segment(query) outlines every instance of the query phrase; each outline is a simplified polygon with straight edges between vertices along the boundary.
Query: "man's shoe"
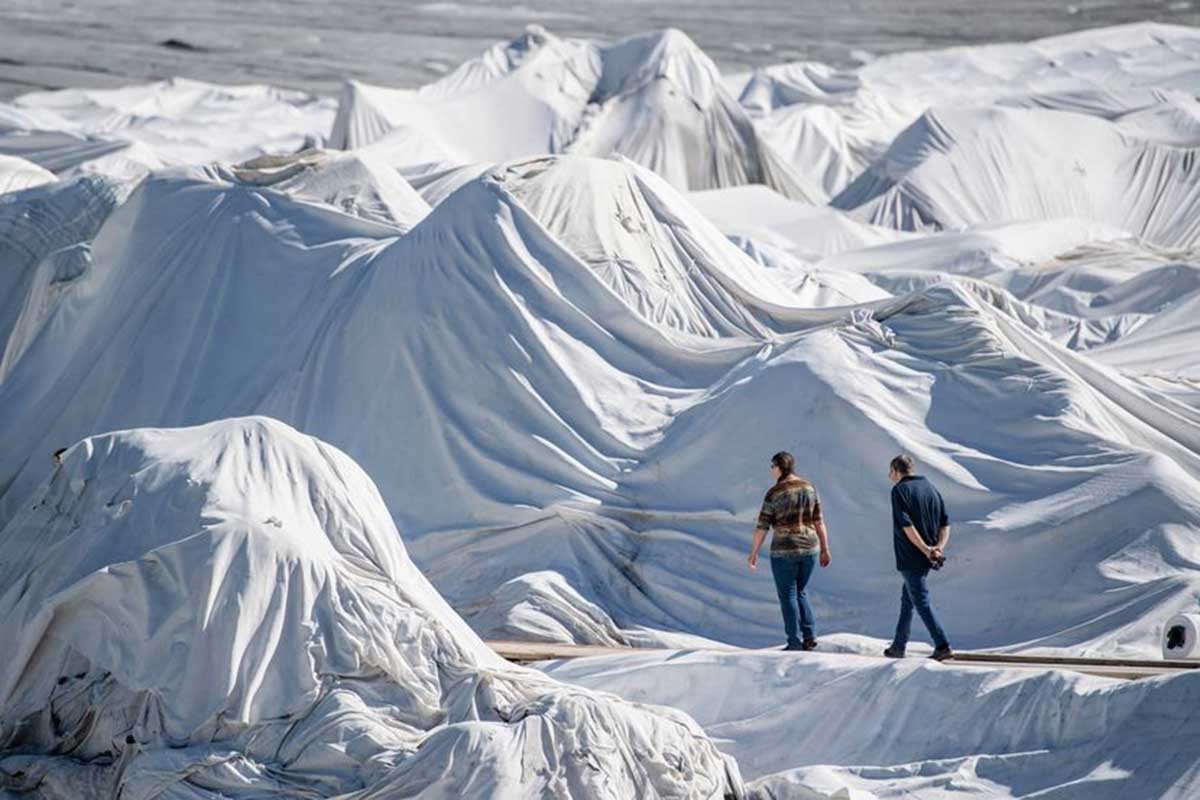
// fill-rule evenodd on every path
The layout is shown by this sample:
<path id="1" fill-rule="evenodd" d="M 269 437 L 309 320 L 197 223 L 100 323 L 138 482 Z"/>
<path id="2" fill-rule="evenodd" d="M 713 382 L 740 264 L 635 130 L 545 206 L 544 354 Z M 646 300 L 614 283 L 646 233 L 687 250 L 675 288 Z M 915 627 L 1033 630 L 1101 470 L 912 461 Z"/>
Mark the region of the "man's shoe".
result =
<path id="1" fill-rule="evenodd" d="M 947 645 L 942 647 L 937 647 L 929 657 L 940 662 L 952 658 L 954 654 L 950 646 Z"/>
<path id="2" fill-rule="evenodd" d="M 888 658 L 901 659 L 905 657 L 905 651 L 897 648 L 893 646 L 889 646 L 883 651 L 883 655 Z"/>
<path id="3" fill-rule="evenodd" d="M 807 639 L 802 644 L 801 649 L 805 651 L 809 651 L 817 649 L 818 645 L 817 640 L 813 639 Z"/>
<path id="4" fill-rule="evenodd" d="M 789 643 L 781 650 L 786 651 L 799 651 L 805 648 L 800 644 L 793 644 Z"/>

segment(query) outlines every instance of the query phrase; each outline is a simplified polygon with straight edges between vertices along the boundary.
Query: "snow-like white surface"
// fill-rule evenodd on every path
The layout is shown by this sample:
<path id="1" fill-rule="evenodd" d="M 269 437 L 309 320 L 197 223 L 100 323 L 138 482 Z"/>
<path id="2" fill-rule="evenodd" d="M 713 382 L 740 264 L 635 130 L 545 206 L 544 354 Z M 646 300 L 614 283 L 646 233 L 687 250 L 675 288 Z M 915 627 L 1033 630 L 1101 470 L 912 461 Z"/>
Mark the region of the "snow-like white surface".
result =
<path id="1" fill-rule="evenodd" d="M 53 173 L 25 159 L 13 156 L 0 155 L 0 195 L 25 189 L 53 182 L 56 178 Z"/>
<path id="2" fill-rule="evenodd" d="M 847 71 L 802 61 L 730 81 L 678 30 L 604 43 L 561 38 L 534 27 L 415 91 L 349 83 L 334 116 L 334 101 L 262 87 L 222 87 L 179 80 L 115 91 L 32 94 L 0 108 L 0 150 L 40 164 L 58 178 L 0 195 L 0 578 L 0 594 L 30 670 L 0 675 L 0 759 L 27 745 L 22 773 L 52 797 L 129 772 L 127 795 L 155 797 L 154 774 L 194 800 L 243 782 L 264 793 L 454 794 L 703 795 L 722 791 L 726 768 L 693 726 L 585 694 L 568 703 L 555 683 L 495 664 L 473 635 L 632 646 L 774 645 L 780 638 L 778 609 L 767 570 L 747 571 L 744 559 L 772 452 L 788 448 L 822 495 L 835 558 L 811 585 L 823 652 L 873 653 L 891 633 L 900 587 L 892 562 L 886 460 L 906 450 L 947 497 L 954 528 L 948 568 L 931 579 L 935 602 L 957 648 L 1158 658 L 1165 621 L 1200 601 L 1200 244 L 1195 83 L 1200 36 L 1192 29 L 1139 25 L 1021 44 L 892 56 Z M 929 668 L 829 655 L 783 661 L 771 653 L 628 657 L 571 671 L 582 682 L 685 707 L 744 765 L 761 797 L 1162 796 L 1184 798 L 1195 788 L 1196 753 L 1165 743 L 1191 735 L 1192 675 L 1129 687 L 1059 674 Z M 354 681 L 356 733 L 295 718 L 323 674 Z M 198 592 L 90 594 L 130 575 L 168 590 L 176 581 L 238 579 L 245 609 L 199 606 Z M 173 641 L 133 664 L 143 632 L 194 620 L 202 608 L 233 625 L 174 627 Z M 394 660 L 388 647 L 427 639 L 404 620 L 415 607 L 453 632 Z M 911 743 L 878 721 L 890 714 L 911 726 L 944 705 L 943 726 Z M 611 784 L 580 771 L 595 746 L 616 761 Z M 424 587 L 402 611 L 372 588 L 389 582 Z M 415 678 L 358 680 L 366 662 L 413 670 Z M 265 752 L 286 729 L 290 748 L 317 747 L 310 762 Z M 263 568 L 222 573 L 234 541 Z M 128 626 L 110 636 L 80 621 L 96 609 Z M 540 719 L 519 729 L 507 710 L 518 696 Z M 50 453 L 83 439 L 47 484 Z M 741 667 L 760 675 L 758 695 L 732 684 Z M 794 702 L 805 739 L 784 736 Z M 74 665 L 105 657 L 107 679 Z M 285 532 L 305 518 L 299 554 Z M 434 592 L 400 551 L 397 529 Z M 54 605 L 83 590 L 78 609 Z"/>
<path id="3" fill-rule="evenodd" d="M 344 453 L 273 420 L 249 417 L 178 430 L 135 429 L 79 442 L 0 534 L 0 607 L 5 619 L 7 657 L 0 666 L 0 754 L 3 788 L 59 799 L 102 795 L 140 798 L 449 796 L 728 797 L 740 789 L 737 778 L 694 722 L 674 710 L 654 709 L 566 686 L 501 661 L 472 633 L 412 564 L 379 494 L 366 474 Z"/>

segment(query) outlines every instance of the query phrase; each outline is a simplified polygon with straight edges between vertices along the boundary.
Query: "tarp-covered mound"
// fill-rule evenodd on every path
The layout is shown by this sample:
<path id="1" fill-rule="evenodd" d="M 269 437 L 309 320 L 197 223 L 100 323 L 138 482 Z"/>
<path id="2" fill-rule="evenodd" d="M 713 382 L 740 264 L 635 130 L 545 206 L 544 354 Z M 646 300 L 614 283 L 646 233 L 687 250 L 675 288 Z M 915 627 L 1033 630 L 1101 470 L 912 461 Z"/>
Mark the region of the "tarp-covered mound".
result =
<path id="1" fill-rule="evenodd" d="M 695 190 L 762 182 L 788 196 L 813 202 L 825 198 L 817 187 L 806 183 L 760 140 L 747 113 L 725 89 L 716 66 L 684 33 L 674 29 L 626 38 L 601 49 L 603 70 L 587 115 L 568 150 L 598 156 L 617 152 L 656 172 L 678 188 Z"/>
<path id="2" fill-rule="evenodd" d="M 885 154 L 831 202 L 836 208 L 853 209 L 858 217 L 874 223 L 904 230 L 953 229 L 987 221 L 1044 219 L 1063 217 L 1090 219 L 1124 229 L 1156 245 L 1189 248 L 1200 242 L 1200 141 L 1189 148 L 1126 136 L 1117 124 L 1091 116 L 1040 109 L 993 108 L 982 110 L 936 109 L 927 113 L 897 138 Z"/>
<path id="3" fill-rule="evenodd" d="M 77 89 L 29 93 L 0 106 L 0 153 L 24 157 L 63 177 L 83 170 L 118 177 L 139 177 L 150 170 L 170 165 L 198 164 L 216 160 L 240 161 L 266 153 L 289 153 L 324 141 L 335 114 L 335 102 L 299 92 L 260 85 L 225 86 L 178 78 L 153 83 L 112 89 Z"/>
<path id="4" fill-rule="evenodd" d="M 330 140 L 331 147 L 350 149 L 365 146 L 387 135 L 403 163 L 500 161 L 558 151 L 570 142 L 599 80 L 601 68 L 597 47 L 587 42 L 561 39 L 535 26 L 511 42 L 499 43 L 440 80 L 417 90 L 397 90 L 349 81 L 342 92 Z"/>
<path id="5" fill-rule="evenodd" d="M 510 194 L 560 242 L 602 279 L 629 307 L 660 327 L 702 336 L 762 335 L 807 321 L 803 302 L 733 245 L 680 194 L 657 175 L 619 156 L 611 160 L 570 156 L 540 159 L 513 164 L 493 173 L 493 180 Z"/>
<path id="6" fill-rule="evenodd" d="M 744 85 L 739 100 L 754 117 L 759 136 L 804 179 L 834 196 L 876 159 L 901 132 L 929 109 L 981 109 L 998 106 L 1050 109 L 1121 122 L 1127 133 L 1161 142 L 1196 145 L 1196 139 L 1179 133 L 1194 128 L 1195 87 L 1200 79 L 1196 56 L 1200 49 L 1200 34 L 1194 28 L 1148 23 L 1084 31 L 1023 43 L 999 44 L 893 54 L 872 61 L 855 70 L 839 71 L 819 63 L 803 62 L 760 68 Z"/>
<path id="7" fill-rule="evenodd" d="M 1005 289 L 1040 315 L 1042 332 L 1074 350 L 1087 350 L 1101 362 L 1119 364 L 1124 372 L 1185 378 L 1198 363 L 1185 344 L 1192 334 L 1187 308 L 1200 296 L 1200 261 L 1194 251 L 1166 249 L 1144 243 L 1111 226 L 1085 220 L 1057 219 L 1045 221 L 974 226 L 963 231 L 932 235 L 834 255 L 816 263 L 821 273 L 859 277 L 882 289 L 900 294 L 926 288 L 954 276 L 971 276 Z M 1139 338 L 1149 346 L 1136 345 Z"/>
<path id="8" fill-rule="evenodd" d="M 0 384 L 4 380 L 51 312 L 70 293 L 75 281 L 88 269 L 91 262 L 90 242 L 116 206 L 128 195 L 130 187 L 100 176 L 89 176 L 66 182 L 51 182 L 0 198 Z"/>
<path id="9" fill-rule="evenodd" d="M 792 169 L 761 143 L 748 115 L 723 86 L 716 66 L 684 33 L 674 30 L 638 35 L 607 45 L 559 38 L 535 26 L 510 43 L 502 43 L 437 82 L 412 91 L 348 83 L 343 92 L 331 139 L 332 146 L 349 149 L 371 144 L 388 149 L 397 167 L 436 163 L 454 167 L 475 162 L 499 162 L 562 151 L 601 156 L 621 154 L 659 174 L 680 189 L 701 189 L 761 182 L 801 199 L 824 199 L 823 191 L 803 184 Z"/>
<path id="10" fill-rule="evenodd" d="M 409 560 L 389 514 L 369 477 L 344 453 L 271 419 L 246 417 L 188 429 L 146 429 L 97 436 L 79 443 L 0 535 L 0 610 L 6 621 L 6 657 L 0 668 L 0 787 L 55 798 L 118 796 L 124 798 L 506 796 L 722 798 L 739 793 L 735 772 L 688 717 L 570 688 L 499 661 L 450 609 Z"/>
<path id="11" fill-rule="evenodd" d="M 867 92 L 852 96 L 855 105 L 843 107 L 837 102 L 823 101 L 787 106 L 755 120 L 755 127 L 762 142 L 806 181 L 816 185 L 820 198 L 827 199 L 841 191 L 886 149 L 888 143 L 912 116 L 908 109 L 894 105 L 888 96 L 880 97 Z"/>
<path id="12" fill-rule="evenodd" d="M 258 186 L 265 186 L 294 198 L 329 205 L 351 215 L 394 226 L 406 233 L 429 212 L 429 205 L 396 171 L 372 154 L 365 152 L 346 153 L 316 149 L 288 155 L 262 156 L 233 167 L 232 172 L 240 180 Z"/>
<path id="13" fill-rule="evenodd" d="M 221 169 L 179 169 L 146 179 L 104 223 L 90 245 L 90 266 L 70 284 L 71 302 L 52 307 L 0 389 L 20 407 L 20 398 L 42 397 L 47 417 L 31 408 L 38 421 L 25 432 L 37 440 L 54 441 L 52 450 L 96 432 L 144 426 L 177 426 L 263 411 L 262 403 L 304 357 L 304 345 L 320 322 L 324 304 L 338 302 L 337 288 L 351 286 L 360 272 L 348 267 L 372 248 L 401 236 L 396 229 L 238 180 Z M 5 497 L 15 503 L 41 479 L 40 445 L 18 460 L 30 465 L 15 485 L 4 477 Z M 75 393 L 84 383 L 96 387 L 88 398 Z M 15 422 L 14 415 L 4 414 L 4 424 Z M 5 448 L 5 454 L 16 457 L 16 448 Z"/>

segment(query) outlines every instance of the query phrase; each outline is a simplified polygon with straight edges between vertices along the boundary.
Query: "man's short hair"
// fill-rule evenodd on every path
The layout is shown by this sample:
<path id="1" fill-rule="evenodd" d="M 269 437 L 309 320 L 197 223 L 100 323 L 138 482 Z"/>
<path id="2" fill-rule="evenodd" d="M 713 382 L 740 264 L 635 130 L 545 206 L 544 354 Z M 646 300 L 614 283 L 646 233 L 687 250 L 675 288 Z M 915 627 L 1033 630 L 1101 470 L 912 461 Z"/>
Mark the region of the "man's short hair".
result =
<path id="1" fill-rule="evenodd" d="M 794 457 L 789 452 L 781 451 L 772 456 L 771 463 L 781 470 L 781 476 L 785 477 L 793 473 L 794 465 Z"/>
<path id="2" fill-rule="evenodd" d="M 901 454 L 894 457 L 890 463 L 890 468 L 901 475 L 912 475 L 915 468 L 915 463 L 912 457 L 906 454 Z"/>

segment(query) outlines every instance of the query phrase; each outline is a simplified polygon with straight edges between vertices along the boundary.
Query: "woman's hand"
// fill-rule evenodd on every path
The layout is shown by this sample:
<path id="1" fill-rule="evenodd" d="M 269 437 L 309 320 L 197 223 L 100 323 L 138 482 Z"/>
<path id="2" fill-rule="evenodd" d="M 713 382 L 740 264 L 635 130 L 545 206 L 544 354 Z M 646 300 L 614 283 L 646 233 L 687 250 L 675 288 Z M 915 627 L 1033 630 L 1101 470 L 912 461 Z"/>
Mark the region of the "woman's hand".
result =
<path id="1" fill-rule="evenodd" d="M 832 560 L 831 552 L 826 548 L 821 550 L 819 560 L 820 566 L 823 568 L 828 567 Z"/>
<path id="2" fill-rule="evenodd" d="M 749 569 L 756 570 L 757 566 L 758 558 L 758 551 L 751 552 L 747 560 L 748 562 Z"/>

